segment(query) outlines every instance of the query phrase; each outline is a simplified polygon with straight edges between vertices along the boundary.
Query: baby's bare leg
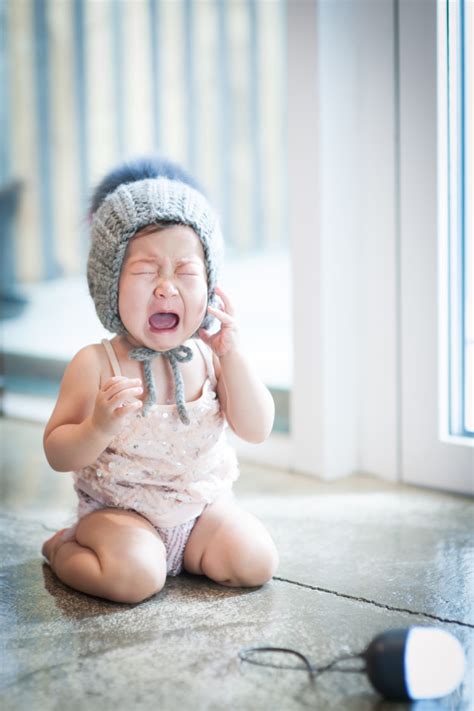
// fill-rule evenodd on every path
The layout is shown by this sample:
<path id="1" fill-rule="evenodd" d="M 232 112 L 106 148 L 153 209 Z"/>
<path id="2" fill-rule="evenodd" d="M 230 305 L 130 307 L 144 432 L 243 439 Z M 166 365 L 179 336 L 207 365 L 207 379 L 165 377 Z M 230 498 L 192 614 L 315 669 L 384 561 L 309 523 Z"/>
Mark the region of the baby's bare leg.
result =
<path id="1" fill-rule="evenodd" d="M 52 538 L 49 548 L 47 543 L 44 550 L 56 575 L 65 583 L 71 587 L 86 593 L 119 602 L 137 603 L 162 590 L 166 577 L 166 556 L 163 542 L 153 527 L 147 520 L 135 513 L 116 509 L 104 509 L 87 515 L 80 520 L 75 531 L 75 540 L 62 541 L 60 535 L 56 541 Z"/>
<path id="2" fill-rule="evenodd" d="M 279 558 L 274 542 L 261 522 L 252 514 L 231 503 L 217 501 L 207 507 L 199 518 L 189 538 L 184 555 L 184 567 L 188 572 L 199 575 L 203 574 L 222 585 L 230 587 L 246 587 L 261 586 L 272 578 L 278 566 Z"/>

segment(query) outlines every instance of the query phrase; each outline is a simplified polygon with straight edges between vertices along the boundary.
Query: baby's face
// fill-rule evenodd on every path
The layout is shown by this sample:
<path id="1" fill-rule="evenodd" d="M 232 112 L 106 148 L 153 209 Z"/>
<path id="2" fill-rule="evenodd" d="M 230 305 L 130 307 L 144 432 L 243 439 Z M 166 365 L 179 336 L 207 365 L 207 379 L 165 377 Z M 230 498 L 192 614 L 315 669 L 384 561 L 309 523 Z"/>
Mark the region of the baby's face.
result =
<path id="1" fill-rule="evenodd" d="M 143 345 L 158 351 L 163 351 L 179 346 L 194 334 L 201 324 L 207 310 L 207 281 L 202 244 L 192 228 L 184 225 L 174 225 L 163 229 L 136 235 L 128 245 L 119 282 L 119 313 L 124 326 L 137 345 Z"/>

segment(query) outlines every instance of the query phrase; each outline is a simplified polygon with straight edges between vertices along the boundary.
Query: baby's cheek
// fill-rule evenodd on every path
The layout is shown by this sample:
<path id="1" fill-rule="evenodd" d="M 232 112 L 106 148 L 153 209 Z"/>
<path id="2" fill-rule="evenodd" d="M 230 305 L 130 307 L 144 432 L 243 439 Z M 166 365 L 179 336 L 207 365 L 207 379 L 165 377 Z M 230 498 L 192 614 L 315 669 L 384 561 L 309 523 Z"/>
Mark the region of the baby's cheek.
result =
<path id="1" fill-rule="evenodd" d="M 207 305 L 207 282 L 203 279 L 199 278 L 199 279 L 187 284 L 187 298 L 192 300 L 192 301 L 196 307 L 199 306 L 201 307 Z"/>
<path id="2" fill-rule="evenodd" d="M 136 315 L 141 310 L 143 310 L 143 300 L 137 288 L 133 289 L 129 289 L 125 279 L 121 289 L 119 287 L 118 306 L 120 316 L 123 322 L 125 318 L 130 318 L 130 316 Z"/>
<path id="3" fill-rule="evenodd" d="M 207 310 L 208 300 L 207 289 L 200 294 L 199 305 L 199 311 L 202 313 L 203 317 Z"/>

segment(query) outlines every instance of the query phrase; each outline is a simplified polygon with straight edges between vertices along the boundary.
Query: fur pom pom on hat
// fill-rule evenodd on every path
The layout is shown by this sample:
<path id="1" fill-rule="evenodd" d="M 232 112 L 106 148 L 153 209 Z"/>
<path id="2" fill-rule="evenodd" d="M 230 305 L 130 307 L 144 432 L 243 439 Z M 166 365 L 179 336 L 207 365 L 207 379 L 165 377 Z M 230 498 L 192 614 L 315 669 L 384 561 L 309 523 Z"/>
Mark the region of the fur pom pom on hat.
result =
<path id="1" fill-rule="evenodd" d="M 126 250 L 130 240 L 141 229 L 150 225 L 167 223 L 188 225 L 194 230 L 203 247 L 208 287 L 208 303 L 213 304 L 218 268 L 222 257 L 223 241 L 217 216 L 195 181 L 174 163 L 161 159 L 146 158 L 125 164 L 110 172 L 97 187 L 92 200 L 91 219 L 91 245 L 87 268 L 88 285 L 99 319 L 107 330 L 117 334 L 127 334 L 118 310 L 118 292 L 120 275 Z M 184 405 L 183 386 L 178 364 L 192 357 L 192 350 L 182 345 L 177 349 L 161 352 L 139 347 L 130 353 L 130 357 L 144 362 L 145 374 L 149 396 L 144 410 L 145 414 L 153 403 L 155 390 L 151 370 L 151 360 L 158 355 L 166 356 L 170 361 L 175 379 L 178 410 L 183 423 L 187 421 Z M 209 328 L 211 320 L 207 314 L 200 328 Z"/>

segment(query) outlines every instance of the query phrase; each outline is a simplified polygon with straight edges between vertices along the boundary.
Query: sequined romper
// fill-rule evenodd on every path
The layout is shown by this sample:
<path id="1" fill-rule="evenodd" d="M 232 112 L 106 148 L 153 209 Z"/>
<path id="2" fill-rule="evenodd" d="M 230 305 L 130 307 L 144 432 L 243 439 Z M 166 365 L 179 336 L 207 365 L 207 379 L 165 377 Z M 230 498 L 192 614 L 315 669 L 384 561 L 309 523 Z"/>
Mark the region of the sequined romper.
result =
<path id="1" fill-rule="evenodd" d="M 78 518 L 100 508 L 116 507 L 135 511 L 145 517 L 158 529 L 176 527 L 195 520 L 202 512 L 206 505 L 229 493 L 239 473 L 236 455 L 226 440 L 227 423 L 221 410 L 216 390 L 216 381 L 210 349 L 203 343 L 195 340 L 205 360 L 207 375 L 201 395 L 197 400 L 185 403 L 191 424 L 183 424 L 179 418 L 176 405 L 153 405 L 146 417 L 130 412 L 123 428 L 94 463 L 74 472 L 74 487 L 79 497 Z M 119 364 L 110 341 L 104 339 L 103 343 L 115 375 L 121 375 Z"/>

